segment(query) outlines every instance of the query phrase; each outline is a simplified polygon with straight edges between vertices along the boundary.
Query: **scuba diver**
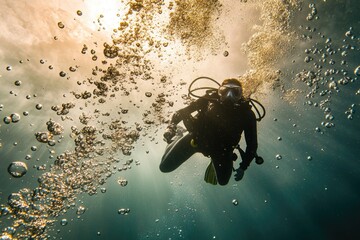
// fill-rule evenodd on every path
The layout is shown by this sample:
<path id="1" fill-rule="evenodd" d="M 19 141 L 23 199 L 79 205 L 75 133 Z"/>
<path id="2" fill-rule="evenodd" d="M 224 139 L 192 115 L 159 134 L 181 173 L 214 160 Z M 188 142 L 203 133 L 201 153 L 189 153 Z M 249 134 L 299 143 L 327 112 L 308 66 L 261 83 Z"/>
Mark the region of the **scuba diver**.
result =
<path id="1" fill-rule="evenodd" d="M 254 157 L 259 165 L 264 160 L 256 154 L 258 145 L 257 136 L 257 121 L 264 117 L 265 113 L 264 107 L 257 101 L 253 99 L 247 99 L 243 97 L 243 90 L 240 81 L 234 78 L 224 80 L 221 85 L 213 79 L 206 77 L 201 77 L 194 80 L 189 87 L 189 95 L 199 98 L 186 107 L 175 112 L 163 136 L 168 145 L 163 156 L 159 167 L 162 172 L 171 172 L 177 168 L 194 154 L 198 152 L 212 159 L 205 173 L 205 181 L 212 184 L 226 185 L 229 181 L 233 170 L 236 171 L 234 180 L 238 181 L 242 179 L 245 171 L 249 166 Z M 218 88 L 204 87 L 191 90 L 192 85 L 196 81 L 203 78 L 208 79 L 214 82 L 219 86 Z M 237 154 L 233 152 L 236 148 L 239 152 L 242 160 L 237 171 L 233 167 L 233 163 L 237 158 Z M 240 148 L 239 144 L 243 131 L 245 136 L 246 150 L 244 151 Z M 202 89 L 207 89 L 206 94 L 202 96 L 197 96 L 192 92 Z M 188 132 L 184 134 L 180 127 L 176 126 L 182 121 Z M 262 107 L 263 115 L 260 114 L 253 101 Z M 252 110 L 253 105 L 259 117 L 258 119 Z"/>

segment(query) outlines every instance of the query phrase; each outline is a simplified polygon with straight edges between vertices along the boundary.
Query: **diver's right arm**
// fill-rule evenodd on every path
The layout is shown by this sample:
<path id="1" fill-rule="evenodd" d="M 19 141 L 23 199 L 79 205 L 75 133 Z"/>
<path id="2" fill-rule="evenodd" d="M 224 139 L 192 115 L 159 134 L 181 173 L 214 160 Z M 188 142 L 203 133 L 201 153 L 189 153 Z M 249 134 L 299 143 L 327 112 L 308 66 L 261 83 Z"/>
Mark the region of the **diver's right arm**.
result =
<path id="1" fill-rule="evenodd" d="M 205 100 L 201 98 L 191 103 L 186 107 L 179 110 L 174 113 L 169 124 L 166 129 L 164 134 L 165 142 L 170 143 L 172 138 L 176 135 L 177 124 L 181 122 L 182 121 L 186 121 L 192 117 L 191 113 L 200 109 L 206 104 L 206 100 Z"/>

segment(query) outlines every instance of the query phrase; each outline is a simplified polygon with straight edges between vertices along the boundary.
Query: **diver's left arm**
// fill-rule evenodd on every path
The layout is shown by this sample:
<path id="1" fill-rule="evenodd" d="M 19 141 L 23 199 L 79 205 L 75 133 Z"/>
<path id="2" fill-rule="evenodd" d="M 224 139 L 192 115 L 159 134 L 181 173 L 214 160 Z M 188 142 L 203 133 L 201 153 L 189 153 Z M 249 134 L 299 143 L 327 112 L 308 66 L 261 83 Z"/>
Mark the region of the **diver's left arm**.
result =
<path id="1" fill-rule="evenodd" d="M 257 147 L 258 149 L 257 132 L 257 124 L 256 117 L 253 111 L 249 110 L 247 115 L 247 119 L 245 128 L 244 129 L 246 145 L 245 157 L 240 165 L 240 166 L 244 171 L 248 167 L 256 155 Z"/>

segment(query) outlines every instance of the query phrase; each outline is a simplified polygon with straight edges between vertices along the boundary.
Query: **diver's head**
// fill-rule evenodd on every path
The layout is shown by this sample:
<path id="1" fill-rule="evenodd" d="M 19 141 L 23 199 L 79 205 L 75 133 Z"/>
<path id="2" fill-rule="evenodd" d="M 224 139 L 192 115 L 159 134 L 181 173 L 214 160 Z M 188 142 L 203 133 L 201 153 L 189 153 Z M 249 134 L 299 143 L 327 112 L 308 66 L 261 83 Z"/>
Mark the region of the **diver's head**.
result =
<path id="1" fill-rule="evenodd" d="M 230 79 L 228 79 L 224 80 L 218 90 L 218 94 L 222 103 L 233 104 L 237 103 L 243 96 L 243 92 L 241 83 L 236 79 L 232 78 Z"/>

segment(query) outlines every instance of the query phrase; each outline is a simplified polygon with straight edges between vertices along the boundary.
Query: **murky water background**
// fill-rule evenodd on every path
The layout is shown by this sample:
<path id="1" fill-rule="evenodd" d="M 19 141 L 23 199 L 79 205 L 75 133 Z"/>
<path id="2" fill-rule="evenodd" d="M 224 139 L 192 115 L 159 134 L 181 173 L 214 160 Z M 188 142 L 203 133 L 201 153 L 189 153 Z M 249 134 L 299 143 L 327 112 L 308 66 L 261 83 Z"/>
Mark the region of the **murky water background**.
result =
<path id="1" fill-rule="evenodd" d="M 177 1 L 147 0 L 102 2 L 94 0 L 80 2 L 68 1 L 2 1 L 0 28 L 0 118 L 0 213 L 1 239 L 299 239 L 359 239 L 358 229 L 360 213 L 359 118 L 358 112 L 360 91 L 359 22 L 360 5 L 354 0 L 342 1 L 302 1 L 298 0 L 236 1 L 197 0 Z M 261 101 L 267 109 L 266 118 L 259 123 L 259 153 L 266 160 L 262 166 L 252 164 L 241 182 L 232 181 L 225 187 L 208 186 L 202 179 L 209 160 L 198 154 L 171 174 L 160 173 L 158 167 L 165 145 L 161 136 L 172 113 L 190 101 L 186 91 L 192 80 L 200 76 L 209 76 L 219 81 L 231 77 L 241 77 L 247 94 Z"/>

